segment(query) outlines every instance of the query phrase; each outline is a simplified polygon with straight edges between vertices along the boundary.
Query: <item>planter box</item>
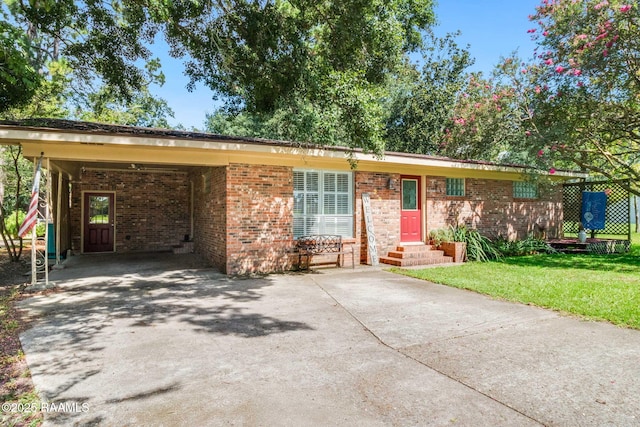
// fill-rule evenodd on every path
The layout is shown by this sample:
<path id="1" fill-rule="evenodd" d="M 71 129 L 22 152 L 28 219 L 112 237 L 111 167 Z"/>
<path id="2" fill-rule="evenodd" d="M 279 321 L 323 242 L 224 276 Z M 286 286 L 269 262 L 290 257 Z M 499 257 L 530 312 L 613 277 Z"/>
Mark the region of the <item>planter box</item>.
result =
<path id="1" fill-rule="evenodd" d="M 466 262 L 466 242 L 444 242 L 440 244 L 439 249 L 443 251 L 445 255 L 453 258 L 453 262 L 457 263 Z"/>

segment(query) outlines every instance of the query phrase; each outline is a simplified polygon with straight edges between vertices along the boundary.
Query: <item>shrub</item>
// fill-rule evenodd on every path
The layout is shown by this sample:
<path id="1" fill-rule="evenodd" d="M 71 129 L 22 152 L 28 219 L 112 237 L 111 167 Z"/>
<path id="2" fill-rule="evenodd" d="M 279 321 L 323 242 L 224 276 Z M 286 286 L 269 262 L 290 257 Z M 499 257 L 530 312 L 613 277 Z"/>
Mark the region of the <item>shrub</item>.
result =
<path id="1" fill-rule="evenodd" d="M 450 228 L 453 235 L 453 241 L 462 242 L 466 243 L 467 258 L 472 261 L 486 262 L 492 260 L 501 260 L 503 257 L 501 253 L 490 239 L 480 234 L 477 229 L 471 229 L 464 225 L 460 225 Z"/>
<path id="2" fill-rule="evenodd" d="M 25 211 L 17 211 L 17 222 L 16 219 L 16 213 L 15 211 L 10 214 L 6 215 L 4 220 L 5 226 L 5 230 L 6 228 L 8 234 L 14 238 L 17 238 L 20 225 L 22 224 L 26 215 Z"/>
<path id="3" fill-rule="evenodd" d="M 444 242 L 466 242 L 467 259 L 471 261 L 478 261 L 483 262 L 491 260 L 498 260 L 503 258 L 502 253 L 498 250 L 490 239 L 482 235 L 475 229 L 471 229 L 464 225 L 459 225 L 455 226 L 451 226 L 447 229 L 438 229 L 430 231 L 429 236 L 432 243 L 437 246 Z"/>
<path id="4" fill-rule="evenodd" d="M 548 243 L 543 240 L 536 238 L 531 235 L 529 235 L 526 239 L 510 241 L 506 239 L 502 238 L 496 241 L 495 244 L 496 248 L 505 256 L 518 256 L 542 253 L 557 253 L 557 251 L 551 247 Z"/>
<path id="5" fill-rule="evenodd" d="M 13 238 L 17 238 L 19 229 L 23 222 L 26 215 L 25 211 L 18 211 L 17 220 L 15 211 L 9 215 L 5 216 L 5 227 L 9 235 Z M 44 236 L 46 231 L 46 224 L 43 222 L 38 222 L 35 229 L 37 236 Z"/>

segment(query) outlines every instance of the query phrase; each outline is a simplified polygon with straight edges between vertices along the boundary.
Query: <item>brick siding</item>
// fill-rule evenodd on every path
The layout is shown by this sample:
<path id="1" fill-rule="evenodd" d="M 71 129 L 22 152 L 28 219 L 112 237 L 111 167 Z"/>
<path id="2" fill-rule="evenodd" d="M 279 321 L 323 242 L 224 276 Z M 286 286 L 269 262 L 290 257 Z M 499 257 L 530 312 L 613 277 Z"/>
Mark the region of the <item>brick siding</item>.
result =
<path id="1" fill-rule="evenodd" d="M 226 270 L 227 274 L 263 273 L 288 270 L 292 268 L 295 257 L 290 254 L 293 244 L 293 171 L 291 167 L 271 166 L 255 166 L 243 164 L 232 164 L 227 167 L 227 247 L 226 251 L 227 255 Z"/>
<path id="2" fill-rule="evenodd" d="M 356 247 L 359 251 L 355 258 L 365 265 L 370 263 L 367 246 L 368 238 L 366 230 L 362 204 L 362 193 L 369 193 L 370 197 L 377 252 L 379 256 L 385 255 L 399 243 L 400 235 L 400 174 L 394 174 L 357 171 L 355 175 L 355 207 Z M 389 178 L 394 181 L 394 189 L 388 189 Z"/>
<path id="3" fill-rule="evenodd" d="M 86 170 L 80 174 L 80 181 L 73 183 L 71 218 L 72 248 L 76 251 L 80 251 L 82 247 L 81 237 L 82 229 L 82 191 L 115 191 L 116 230 L 115 243 L 117 252 L 145 251 L 159 251 L 168 250 L 174 245 L 178 244 L 190 230 L 189 205 L 189 182 L 185 173 L 127 172 L 104 170 Z"/>
<path id="4" fill-rule="evenodd" d="M 211 168 L 200 168 L 193 170 L 190 174 L 190 179 L 193 184 L 194 196 L 194 249 L 196 253 L 200 254 L 215 267 L 224 272 L 226 271 L 227 256 L 226 249 L 227 240 L 226 233 L 227 212 L 226 167 L 213 167 Z"/>
<path id="5" fill-rule="evenodd" d="M 546 188 L 541 186 L 539 197 L 535 199 L 513 199 L 513 181 L 497 180 L 465 179 L 465 197 L 446 196 L 446 177 L 427 177 L 427 226 L 429 230 L 447 227 L 451 225 L 464 224 L 477 229 L 483 234 L 491 238 L 500 237 L 512 239 L 522 239 L 533 233 L 542 236 L 535 224 L 544 224 L 546 237 L 559 237 L 561 233 L 562 211 L 562 191 L 560 187 Z"/>
<path id="6" fill-rule="evenodd" d="M 227 166 L 193 169 L 188 173 L 154 173 L 87 170 L 81 176 L 81 181 L 74 184 L 72 202 L 72 233 L 74 249 L 80 250 L 81 191 L 116 191 L 116 248 L 117 252 L 165 250 L 181 241 L 184 235 L 191 233 L 191 193 L 193 185 L 193 236 L 195 251 L 211 262 L 213 266 L 230 275 L 261 273 L 289 270 L 295 266 L 297 258 L 293 252 L 293 171 L 292 167 L 233 164 Z M 464 223 L 491 237 L 523 238 L 538 231 L 535 224 L 544 223 L 547 237 L 559 236 L 562 217 L 562 192 L 557 188 L 541 189 L 539 198 L 531 200 L 513 198 L 512 181 L 473 179 L 466 179 L 464 197 L 446 197 L 446 177 L 426 177 L 426 231 Z M 356 171 L 354 175 L 355 189 L 355 239 L 356 259 L 368 264 L 367 238 L 362 209 L 362 193 L 370 193 L 378 255 L 384 255 L 400 242 L 400 174 Z M 389 189 L 389 178 L 395 188 Z"/>

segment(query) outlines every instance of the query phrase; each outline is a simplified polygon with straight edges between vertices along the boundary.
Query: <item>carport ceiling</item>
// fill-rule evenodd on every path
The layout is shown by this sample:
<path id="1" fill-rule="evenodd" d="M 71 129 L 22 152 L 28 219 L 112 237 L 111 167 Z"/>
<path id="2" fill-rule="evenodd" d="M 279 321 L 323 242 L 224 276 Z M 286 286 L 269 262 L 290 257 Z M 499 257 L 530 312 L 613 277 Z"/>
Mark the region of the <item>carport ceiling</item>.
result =
<path id="1" fill-rule="evenodd" d="M 70 175 L 75 178 L 78 178 L 82 170 L 110 170 L 134 172 L 188 172 L 193 167 L 182 165 L 159 164 L 153 163 L 128 163 L 106 162 L 85 162 L 57 160 L 52 160 L 51 165 L 52 169 L 61 171 Z"/>

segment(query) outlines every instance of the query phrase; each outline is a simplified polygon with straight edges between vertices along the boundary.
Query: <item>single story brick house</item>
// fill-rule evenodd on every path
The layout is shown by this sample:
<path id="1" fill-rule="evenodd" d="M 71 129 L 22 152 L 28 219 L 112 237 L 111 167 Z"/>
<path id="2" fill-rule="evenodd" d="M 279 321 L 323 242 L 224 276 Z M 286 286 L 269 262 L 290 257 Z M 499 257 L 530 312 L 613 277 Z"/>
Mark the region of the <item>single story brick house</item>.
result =
<path id="1" fill-rule="evenodd" d="M 525 179 L 523 167 L 402 153 L 387 153 L 381 158 L 358 151 L 351 153 L 358 166 L 352 169 L 348 149 L 172 130 L 154 129 L 49 119 L 0 122 L 0 144 L 21 144 L 25 158 L 37 159 L 43 152 L 51 180 L 51 204 L 55 220 L 58 252 L 70 249 L 77 253 L 97 253 L 169 250 L 184 241 L 221 271 L 231 275 L 282 271 L 294 268 L 299 259 L 293 251 L 297 237 L 310 234 L 338 234 L 354 242 L 356 260 L 363 264 L 369 263 L 362 194 L 369 193 L 377 253 L 384 254 L 399 245 L 426 242 L 428 231 L 463 222 L 487 235 L 521 239 L 536 230 L 536 225 L 543 223 L 548 237 L 560 236 L 562 227 L 562 190 L 558 187 L 539 188 Z M 580 178 L 581 174 L 559 171 L 552 176 L 556 180 Z"/>

